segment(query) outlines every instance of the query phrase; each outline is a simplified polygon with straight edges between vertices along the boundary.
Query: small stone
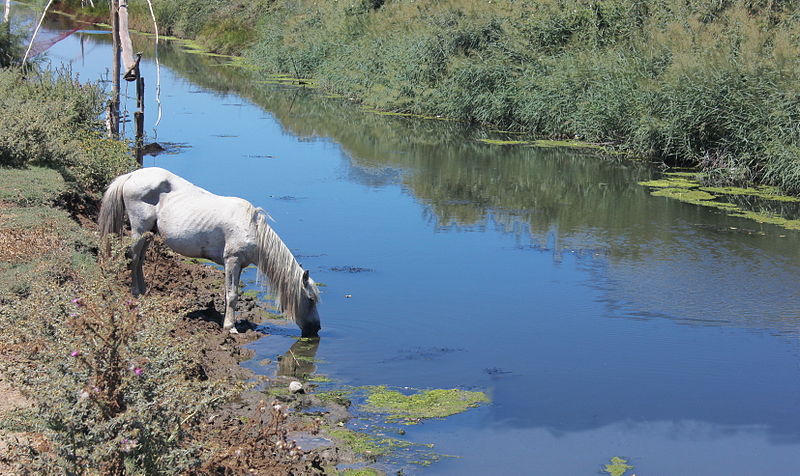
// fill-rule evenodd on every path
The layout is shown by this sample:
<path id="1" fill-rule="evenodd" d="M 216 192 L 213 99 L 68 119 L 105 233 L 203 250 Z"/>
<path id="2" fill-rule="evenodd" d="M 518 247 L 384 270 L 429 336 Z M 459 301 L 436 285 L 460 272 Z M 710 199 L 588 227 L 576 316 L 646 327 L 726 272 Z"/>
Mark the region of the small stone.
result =
<path id="1" fill-rule="evenodd" d="M 296 381 L 292 381 L 289 385 L 289 389 L 291 393 L 305 393 L 303 386 L 300 382 Z"/>

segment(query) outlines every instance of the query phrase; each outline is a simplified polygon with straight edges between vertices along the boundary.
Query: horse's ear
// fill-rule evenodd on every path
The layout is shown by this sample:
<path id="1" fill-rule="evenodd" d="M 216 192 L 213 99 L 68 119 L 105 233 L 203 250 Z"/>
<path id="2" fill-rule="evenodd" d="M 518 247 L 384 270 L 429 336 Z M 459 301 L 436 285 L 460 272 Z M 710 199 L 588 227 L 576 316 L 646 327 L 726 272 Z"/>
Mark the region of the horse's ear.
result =
<path id="1" fill-rule="evenodd" d="M 302 278 L 303 283 L 305 284 L 308 282 L 309 276 L 309 272 L 308 270 L 304 270 L 304 272 Z"/>

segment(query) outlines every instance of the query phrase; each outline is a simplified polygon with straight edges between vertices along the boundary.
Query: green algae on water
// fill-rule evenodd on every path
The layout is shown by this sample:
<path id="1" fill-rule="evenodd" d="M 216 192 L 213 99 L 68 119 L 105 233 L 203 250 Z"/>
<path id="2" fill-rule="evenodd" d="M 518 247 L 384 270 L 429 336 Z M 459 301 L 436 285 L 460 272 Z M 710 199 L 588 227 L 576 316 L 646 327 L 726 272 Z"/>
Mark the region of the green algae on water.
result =
<path id="1" fill-rule="evenodd" d="M 390 419 L 407 423 L 414 423 L 425 418 L 441 418 L 463 412 L 480 404 L 489 402 L 489 398 L 482 392 L 453 389 L 440 389 L 428 390 L 410 395 L 405 395 L 399 392 L 391 390 L 384 386 L 367 387 L 368 396 L 363 409 L 371 412 L 391 414 Z"/>
<path id="2" fill-rule="evenodd" d="M 496 145 L 517 145 L 530 144 L 530 141 L 514 140 L 503 140 L 489 139 L 481 138 L 483 139 L 478 139 L 479 141 L 487 144 Z"/>
<path id="3" fill-rule="evenodd" d="M 701 187 L 700 189 L 707 192 L 722 195 L 749 196 L 769 200 L 784 202 L 799 202 L 800 198 L 782 195 L 776 187 L 762 186 L 757 187 L 750 187 L 746 188 L 736 187 Z"/>
<path id="4" fill-rule="evenodd" d="M 691 203 L 702 201 L 712 200 L 716 198 L 716 196 L 700 190 L 685 188 L 679 188 L 662 188 L 650 194 L 654 196 L 662 196 L 672 198 Z"/>
<path id="5" fill-rule="evenodd" d="M 240 294 L 242 295 L 240 296 L 246 297 L 257 298 L 260 292 L 256 290 L 246 290 Z"/>
<path id="6" fill-rule="evenodd" d="M 367 106 L 363 106 L 362 109 L 366 112 L 378 115 L 389 116 L 407 117 L 421 119 L 429 120 L 452 121 L 452 119 L 447 118 L 440 116 L 435 116 L 419 114 L 399 112 L 384 111 Z"/>
<path id="7" fill-rule="evenodd" d="M 315 394 L 320 400 L 325 401 L 331 402 L 339 405 L 346 406 L 350 406 L 351 402 L 352 392 L 347 390 L 330 390 L 332 391 L 320 392 Z"/>
<path id="8" fill-rule="evenodd" d="M 440 460 L 444 457 L 452 457 L 448 455 L 439 454 L 431 450 L 435 445 L 410 442 L 380 434 L 374 434 L 342 428 L 334 428 L 327 431 L 328 435 L 357 454 L 372 460 L 381 457 L 387 457 L 396 460 L 401 460 L 420 466 L 428 466 Z"/>
<path id="9" fill-rule="evenodd" d="M 676 177 L 690 177 L 696 179 L 698 179 L 702 174 L 698 172 L 689 172 L 679 171 L 677 172 L 666 172 L 662 175 Z"/>
<path id="10" fill-rule="evenodd" d="M 774 225 L 793 230 L 800 230 L 800 220 L 783 218 L 768 212 L 758 212 L 744 209 L 740 206 L 734 203 L 716 200 L 719 195 L 734 196 L 747 196 L 759 199 L 783 202 L 799 202 L 800 198 L 781 195 L 776 187 L 760 186 L 747 188 L 737 187 L 701 187 L 698 179 L 700 174 L 688 172 L 665 173 L 662 179 L 640 182 L 638 184 L 656 189 L 650 195 L 675 199 L 686 203 L 719 209 L 732 216 L 752 220 L 756 222 Z"/>
<path id="11" fill-rule="evenodd" d="M 735 213 L 731 213 L 732 216 L 744 218 L 752 220 L 758 223 L 763 223 L 775 225 L 791 230 L 800 230 L 800 220 L 793 220 L 769 214 L 750 211 L 744 211 L 737 208 Z"/>
<path id="12" fill-rule="evenodd" d="M 348 447 L 354 452 L 360 455 L 375 457 L 387 454 L 391 451 L 392 447 L 388 444 L 381 444 L 381 439 L 373 436 L 366 433 L 358 432 L 342 428 L 329 430 L 328 434 Z"/>
<path id="13" fill-rule="evenodd" d="M 687 179 L 687 178 L 680 177 L 678 178 L 663 178 L 665 179 L 647 181 L 639 182 L 640 185 L 657 188 L 693 188 L 699 186 L 699 182 Z"/>
<path id="14" fill-rule="evenodd" d="M 545 148 L 554 148 L 563 147 L 567 148 L 590 149 L 604 150 L 603 146 L 596 144 L 574 140 L 537 140 L 532 143 L 534 147 Z"/>
<path id="15" fill-rule="evenodd" d="M 387 474 L 379 470 L 372 468 L 367 467 L 365 468 L 360 468 L 356 469 L 352 468 L 345 469 L 341 474 L 341 476 L 382 476 Z"/>
<path id="16" fill-rule="evenodd" d="M 549 140 L 536 140 L 532 141 L 518 140 L 505 140 L 481 138 L 479 141 L 491 145 L 530 145 L 539 148 L 566 148 L 589 149 L 594 149 L 603 150 L 602 146 L 585 142 L 566 140 L 567 141 Z"/>
<path id="17" fill-rule="evenodd" d="M 332 382 L 334 381 L 330 378 L 324 375 L 318 374 L 308 376 L 305 380 L 308 382 L 323 383 L 327 383 Z"/>
<path id="18" fill-rule="evenodd" d="M 605 465 L 603 468 L 603 472 L 608 474 L 612 476 L 622 476 L 629 470 L 633 469 L 633 466 L 628 464 L 628 461 L 622 458 L 618 457 L 612 457 L 610 460 L 610 464 Z"/>
<path id="19" fill-rule="evenodd" d="M 701 190 L 696 190 L 685 188 L 662 188 L 650 193 L 655 196 L 665 197 L 678 200 L 686 203 L 720 209 L 730 211 L 735 211 L 740 209 L 733 203 L 714 201 L 717 197 Z"/>

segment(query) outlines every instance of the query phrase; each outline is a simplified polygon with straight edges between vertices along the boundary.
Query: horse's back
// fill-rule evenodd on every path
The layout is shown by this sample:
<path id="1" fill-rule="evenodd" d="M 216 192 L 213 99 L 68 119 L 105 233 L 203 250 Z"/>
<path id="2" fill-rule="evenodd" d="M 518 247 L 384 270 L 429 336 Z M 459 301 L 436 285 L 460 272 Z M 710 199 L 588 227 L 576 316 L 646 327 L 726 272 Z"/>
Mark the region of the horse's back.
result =
<path id="1" fill-rule="evenodd" d="M 240 198 L 215 195 L 164 169 L 152 167 L 140 169 L 131 173 L 124 190 L 125 204 L 128 209 L 132 227 L 142 232 L 157 229 L 167 245 L 175 251 L 185 256 L 209 259 L 221 264 L 225 257 L 233 252 L 248 252 L 254 240 L 253 216 L 254 210 L 250 203 Z"/>
<path id="2" fill-rule="evenodd" d="M 197 190 L 187 189 L 170 192 L 163 196 L 157 208 L 158 224 L 159 233 L 163 236 L 167 245 L 177 252 L 186 256 L 206 258 L 221 264 L 227 256 L 237 253 L 250 254 L 249 248 L 254 244 L 253 208 L 250 203 L 240 198 L 219 196 L 201 189 Z"/>
<path id="3" fill-rule="evenodd" d="M 160 194 L 181 190 L 194 189 L 205 192 L 204 190 L 192 184 L 188 181 L 164 169 L 155 167 L 150 167 L 137 170 L 129 174 L 130 176 L 125 185 L 125 195 L 127 199 L 143 201 L 152 205 L 157 204 Z"/>

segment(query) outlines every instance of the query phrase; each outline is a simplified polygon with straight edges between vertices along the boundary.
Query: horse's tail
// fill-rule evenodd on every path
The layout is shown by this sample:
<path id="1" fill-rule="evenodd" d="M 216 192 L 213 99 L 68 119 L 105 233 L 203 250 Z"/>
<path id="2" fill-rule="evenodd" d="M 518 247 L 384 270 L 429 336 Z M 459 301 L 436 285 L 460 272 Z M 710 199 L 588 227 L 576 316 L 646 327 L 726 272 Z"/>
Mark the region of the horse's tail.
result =
<path id="1" fill-rule="evenodd" d="M 101 241 L 105 241 L 108 234 L 112 233 L 117 235 L 121 234 L 124 223 L 124 210 L 123 187 L 126 182 L 130 177 L 130 174 L 125 174 L 114 179 L 105 192 L 102 199 L 98 219 L 98 223 L 101 237 Z"/>

